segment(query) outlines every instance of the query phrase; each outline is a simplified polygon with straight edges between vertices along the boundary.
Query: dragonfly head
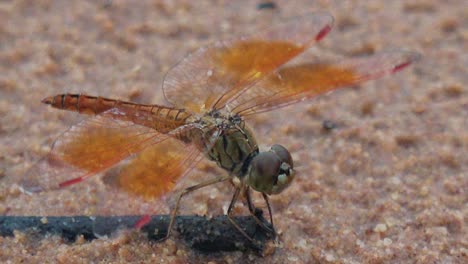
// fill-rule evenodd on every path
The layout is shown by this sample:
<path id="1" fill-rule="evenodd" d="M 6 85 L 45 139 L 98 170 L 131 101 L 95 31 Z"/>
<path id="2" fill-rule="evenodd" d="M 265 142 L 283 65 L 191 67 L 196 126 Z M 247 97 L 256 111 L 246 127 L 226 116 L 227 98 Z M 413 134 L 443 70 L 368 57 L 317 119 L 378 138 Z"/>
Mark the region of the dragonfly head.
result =
<path id="1" fill-rule="evenodd" d="M 273 145 L 269 151 L 261 152 L 252 159 L 247 177 L 246 178 L 246 183 L 251 187 L 257 191 L 268 194 L 277 194 L 283 191 L 287 187 L 288 187 L 294 178 L 295 174 L 293 167 L 293 163 L 292 158 L 288 150 L 284 147 L 280 145 Z"/>

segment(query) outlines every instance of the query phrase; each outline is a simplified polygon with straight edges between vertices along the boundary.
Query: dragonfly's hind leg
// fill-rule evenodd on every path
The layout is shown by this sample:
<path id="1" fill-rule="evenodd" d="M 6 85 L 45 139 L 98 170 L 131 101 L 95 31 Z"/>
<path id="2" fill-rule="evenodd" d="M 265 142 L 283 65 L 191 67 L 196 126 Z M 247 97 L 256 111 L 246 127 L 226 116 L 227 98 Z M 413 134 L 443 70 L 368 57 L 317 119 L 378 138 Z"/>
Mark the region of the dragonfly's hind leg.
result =
<path id="1" fill-rule="evenodd" d="M 174 208 L 171 213 L 171 216 L 166 236 L 158 241 L 162 241 L 166 239 L 170 236 L 175 220 L 179 206 L 182 197 L 191 192 L 210 185 L 225 181 L 231 178 L 228 176 L 224 176 L 226 177 L 222 177 L 209 180 L 187 188 L 180 192 L 180 193 L 177 198 L 175 207 Z"/>

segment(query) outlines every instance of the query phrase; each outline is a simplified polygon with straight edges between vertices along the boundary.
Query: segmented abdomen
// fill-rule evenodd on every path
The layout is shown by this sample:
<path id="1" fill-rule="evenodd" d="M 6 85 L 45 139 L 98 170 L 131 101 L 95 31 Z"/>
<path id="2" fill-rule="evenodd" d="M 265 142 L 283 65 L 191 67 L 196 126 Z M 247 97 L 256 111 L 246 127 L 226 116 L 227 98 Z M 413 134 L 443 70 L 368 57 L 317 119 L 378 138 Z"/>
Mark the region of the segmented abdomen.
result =
<path id="1" fill-rule="evenodd" d="M 166 133 L 186 123 L 186 121 L 191 115 L 183 110 L 165 106 L 140 104 L 101 97 L 92 96 L 80 94 L 59 94 L 59 95 L 48 97 L 42 100 L 43 103 L 48 104 L 55 108 L 87 114 L 93 115 L 102 113 L 113 108 L 120 107 L 128 108 L 147 113 L 150 113 L 159 119 L 162 124 L 154 124 L 143 122 L 135 122 L 141 125 L 152 127 L 158 130 L 165 130 L 160 132 Z"/>

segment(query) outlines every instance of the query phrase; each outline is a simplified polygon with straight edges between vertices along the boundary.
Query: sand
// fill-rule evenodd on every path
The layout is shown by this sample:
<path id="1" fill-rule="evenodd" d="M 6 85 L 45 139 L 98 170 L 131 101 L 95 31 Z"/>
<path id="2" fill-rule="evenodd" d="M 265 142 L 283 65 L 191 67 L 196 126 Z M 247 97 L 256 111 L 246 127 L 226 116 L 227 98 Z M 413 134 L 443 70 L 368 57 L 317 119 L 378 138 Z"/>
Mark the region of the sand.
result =
<path id="1" fill-rule="evenodd" d="M 74 189 L 31 196 L 21 193 L 17 184 L 22 174 L 36 161 L 48 151 L 53 140 L 80 118 L 73 114 L 47 108 L 39 102 L 43 97 L 68 92 L 96 95 L 147 103 L 163 103 L 161 87 L 164 73 L 187 53 L 207 43 L 259 29 L 287 18 L 322 10 L 328 10 L 336 19 L 335 27 L 326 39 L 302 58 L 311 59 L 318 55 L 337 57 L 363 56 L 386 50 L 402 49 L 420 52 L 423 58 L 416 64 L 393 76 L 322 96 L 311 101 L 295 105 L 248 119 L 263 150 L 276 143 L 288 146 L 300 172 L 291 187 L 279 195 L 271 197 L 279 244 L 263 256 L 251 251 L 202 253 L 187 246 L 175 235 L 163 243 L 150 242 L 142 233 L 129 231 L 89 242 L 81 238 L 71 243 L 55 236 L 39 238 L 17 231 L 14 237 L 0 237 L 0 262 L 20 263 L 276 263 L 468 263 L 467 203 L 468 199 L 468 74 L 468 10 L 464 1 L 275 1 L 276 8 L 257 9 L 259 1 L 0 1 L 0 215 L 12 215 L 87 214 L 88 205 L 81 201 L 95 184 L 86 182 Z M 227 209 L 232 189 L 227 183 L 191 195 L 182 214 L 219 215 Z M 201 178 L 223 173 L 206 161 L 187 177 L 186 182 L 198 182 Z M 109 198 L 109 213 L 116 213 L 136 202 L 120 200 L 124 194 Z M 248 211 L 239 204 L 236 214 L 247 215 Z M 323 128 L 325 119 L 328 127 L 334 127 L 331 131 Z M 167 207 L 161 205 L 161 212 L 167 213 Z"/>

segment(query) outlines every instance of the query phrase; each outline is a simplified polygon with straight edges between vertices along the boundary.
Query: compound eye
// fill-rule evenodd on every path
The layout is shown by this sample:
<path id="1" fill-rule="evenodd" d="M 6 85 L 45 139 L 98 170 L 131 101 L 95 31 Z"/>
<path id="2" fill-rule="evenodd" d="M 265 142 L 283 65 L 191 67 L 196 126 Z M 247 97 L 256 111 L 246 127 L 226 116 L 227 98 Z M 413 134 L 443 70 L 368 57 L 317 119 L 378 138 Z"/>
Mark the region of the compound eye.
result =
<path id="1" fill-rule="evenodd" d="M 291 155 L 287 149 L 281 145 L 277 144 L 276 144 L 272 146 L 270 151 L 274 152 L 279 157 L 282 162 L 287 163 L 290 167 L 292 170 L 293 166 L 293 161 Z"/>
<path id="2" fill-rule="evenodd" d="M 262 152 L 255 157 L 252 161 L 252 169 L 253 174 L 258 182 L 258 184 L 266 184 L 270 183 L 275 182 L 282 163 L 282 162 L 276 154 L 272 152 Z"/>

